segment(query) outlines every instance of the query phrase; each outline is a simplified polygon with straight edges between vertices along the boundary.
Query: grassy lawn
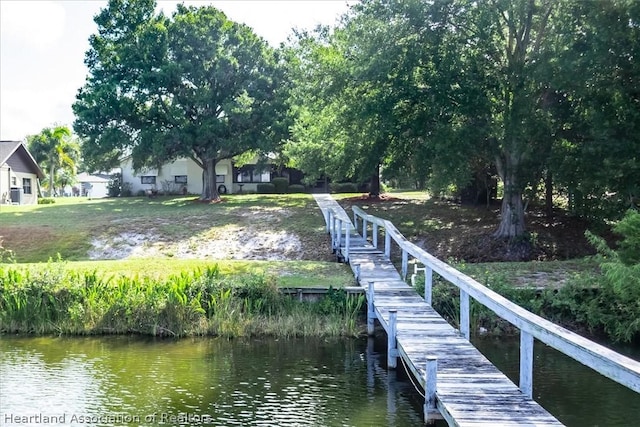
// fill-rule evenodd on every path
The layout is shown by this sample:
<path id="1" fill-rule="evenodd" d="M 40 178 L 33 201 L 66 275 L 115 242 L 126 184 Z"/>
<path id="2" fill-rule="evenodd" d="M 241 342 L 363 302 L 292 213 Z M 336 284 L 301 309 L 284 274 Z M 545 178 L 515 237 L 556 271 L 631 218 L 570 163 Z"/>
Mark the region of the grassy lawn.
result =
<path id="1" fill-rule="evenodd" d="M 93 271 L 107 275 L 148 276 L 162 278 L 216 263 L 223 272 L 231 274 L 257 273 L 278 276 L 278 285 L 288 287 L 339 287 L 353 285 L 353 279 L 349 268 L 334 263 L 320 210 L 311 195 L 229 195 L 219 204 L 202 204 L 189 197 L 127 198 L 107 199 L 59 198 L 52 205 L 0 206 L 0 239 L 4 248 L 12 251 L 16 268 L 38 268 L 39 264 L 60 257 L 66 270 Z M 296 245 L 286 247 L 290 240 Z M 96 248 L 96 241 L 103 242 Z"/>
<path id="2" fill-rule="evenodd" d="M 16 261 L 27 267 L 60 255 L 68 269 L 93 270 L 105 273 L 163 277 L 215 263 L 225 272 L 241 274 L 251 272 L 278 275 L 280 286 L 341 286 L 353 284 L 349 269 L 333 262 L 320 211 L 311 195 L 294 195 L 228 195 L 220 204 L 200 204 L 191 197 L 128 198 L 108 199 L 60 198 L 52 205 L 0 206 L 0 234 L 4 247 L 14 252 Z M 423 192 L 396 192 L 381 201 L 362 199 L 362 193 L 333 195 L 350 214 L 350 206 L 357 205 L 377 216 L 390 219 L 407 238 L 442 259 L 458 264 L 461 269 L 483 283 L 499 282 L 516 286 L 560 286 L 571 276 L 582 275 L 598 276 L 597 264 L 587 255 L 589 250 L 582 236 L 584 229 L 558 219 L 551 223 L 529 214 L 529 226 L 545 252 L 539 260 L 531 262 L 482 262 L 492 250 L 482 245 L 482 236 L 489 234 L 498 225 L 497 207 L 469 206 L 433 199 Z M 298 244 L 286 250 L 277 250 L 292 239 Z M 116 260 L 119 246 L 130 251 Z M 135 251 L 128 245 L 131 240 L 136 244 Z"/>
<path id="3" fill-rule="evenodd" d="M 126 240 L 143 240 L 143 245 L 154 245 L 153 257 L 171 258 L 176 255 L 176 243 L 183 242 L 187 251 L 198 249 L 203 241 L 222 240 L 243 231 L 242 237 L 249 239 L 252 233 L 291 234 L 296 235 L 303 247 L 299 259 L 328 260 L 326 238 L 323 232 L 323 220 L 313 198 L 308 195 L 234 195 L 225 197 L 223 204 L 200 204 L 191 197 L 127 198 L 109 199 L 59 198 L 51 205 L 17 206 L 2 206 L 0 213 L 1 235 L 5 249 L 13 250 L 17 262 L 42 262 L 59 255 L 66 260 L 86 260 L 103 256 L 90 256 L 89 252 L 96 245 L 91 242 L 99 240 L 104 243 L 95 250 L 111 248 L 119 243 L 126 244 Z M 111 245 L 105 244 L 116 239 Z"/>

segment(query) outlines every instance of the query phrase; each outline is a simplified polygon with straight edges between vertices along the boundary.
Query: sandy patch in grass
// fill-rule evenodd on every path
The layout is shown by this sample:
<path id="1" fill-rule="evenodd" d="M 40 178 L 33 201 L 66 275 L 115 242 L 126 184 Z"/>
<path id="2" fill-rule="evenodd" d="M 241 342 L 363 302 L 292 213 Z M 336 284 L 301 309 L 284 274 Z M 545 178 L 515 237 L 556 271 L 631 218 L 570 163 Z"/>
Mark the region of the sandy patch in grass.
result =
<path id="1" fill-rule="evenodd" d="M 91 241 L 93 247 L 89 252 L 89 258 L 93 260 L 109 260 L 133 258 L 167 257 L 182 259 L 227 259 L 250 260 L 289 260 L 302 259 L 302 245 L 299 238 L 295 235 L 284 231 L 264 230 L 258 230 L 251 228 L 236 228 L 224 227 L 224 230 L 217 230 L 214 239 L 205 235 L 195 236 L 170 242 L 162 240 L 157 234 L 124 232 L 109 238 L 96 238 Z"/>

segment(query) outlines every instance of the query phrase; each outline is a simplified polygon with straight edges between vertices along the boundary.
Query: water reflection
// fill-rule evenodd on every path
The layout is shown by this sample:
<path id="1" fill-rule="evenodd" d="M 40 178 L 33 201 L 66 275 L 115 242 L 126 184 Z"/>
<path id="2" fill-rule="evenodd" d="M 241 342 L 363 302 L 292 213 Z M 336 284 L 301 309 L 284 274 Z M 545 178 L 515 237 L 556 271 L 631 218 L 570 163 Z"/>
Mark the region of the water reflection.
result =
<path id="1" fill-rule="evenodd" d="M 250 340 L 197 339 L 175 341 L 120 337 L 98 338 L 5 338 L 0 338 L 0 399 L 3 425 L 13 425 L 17 416 L 28 425 L 37 425 L 35 415 L 64 417 L 64 422 L 51 422 L 46 425 L 229 425 L 372 426 L 379 425 L 401 426 L 420 425 L 422 418 L 420 397 L 406 379 L 399 381 L 380 364 L 382 356 L 372 341 L 362 340 Z"/>

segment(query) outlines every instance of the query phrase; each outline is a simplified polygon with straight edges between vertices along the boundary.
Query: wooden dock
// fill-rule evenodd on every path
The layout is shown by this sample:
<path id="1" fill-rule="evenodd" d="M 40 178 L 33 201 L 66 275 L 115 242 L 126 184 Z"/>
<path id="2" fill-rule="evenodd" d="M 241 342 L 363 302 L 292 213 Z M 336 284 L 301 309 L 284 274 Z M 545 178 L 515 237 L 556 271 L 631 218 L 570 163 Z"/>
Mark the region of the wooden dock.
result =
<path id="1" fill-rule="evenodd" d="M 336 255 L 342 260 L 349 263 L 359 285 L 365 287 L 368 301 L 368 331 L 372 334 L 375 319 L 388 335 L 388 368 L 396 368 L 398 357 L 425 390 L 425 422 L 443 418 L 452 426 L 557 426 L 562 424 L 532 399 L 533 338 L 539 339 L 636 391 L 640 390 L 640 364 L 561 328 L 518 307 L 407 241 L 390 222 L 369 215 L 354 207 L 354 224 L 340 206 L 328 195 L 314 195 L 324 215 Z M 516 385 L 500 371 L 469 342 L 469 296 L 482 303 L 521 329 L 520 385 Z M 460 288 L 460 329 L 454 329 L 430 306 L 432 277 L 434 272 Z M 407 284 L 409 256 L 423 265 L 418 271 L 425 274 L 425 294 L 424 298 Z M 402 250 L 402 270 L 400 274 L 390 261 L 392 238 Z M 378 239 L 380 228 L 384 228 L 384 249 L 380 251 Z M 357 232 L 361 223 L 362 233 Z"/>

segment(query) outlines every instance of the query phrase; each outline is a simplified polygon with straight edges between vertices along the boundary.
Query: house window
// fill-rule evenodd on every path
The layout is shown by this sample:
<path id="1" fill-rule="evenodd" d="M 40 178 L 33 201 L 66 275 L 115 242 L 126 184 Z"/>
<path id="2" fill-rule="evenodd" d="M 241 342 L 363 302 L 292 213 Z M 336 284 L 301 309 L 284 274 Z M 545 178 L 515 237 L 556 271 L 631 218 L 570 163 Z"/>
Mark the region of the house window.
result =
<path id="1" fill-rule="evenodd" d="M 31 178 L 23 178 L 23 193 L 26 194 L 32 194 Z"/>
<path id="2" fill-rule="evenodd" d="M 238 170 L 236 177 L 237 182 L 244 183 L 266 183 L 271 182 L 271 173 L 269 169 L 263 170 L 264 169 L 259 169 L 254 166 L 246 166 Z"/>
<path id="3" fill-rule="evenodd" d="M 151 184 L 155 185 L 156 183 L 156 176 L 141 176 L 141 183 L 144 184 Z"/>
<path id="4" fill-rule="evenodd" d="M 12 187 L 16 187 L 17 185 L 17 178 L 14 176 L 12 176 L 11 179 L 11 185 Z"/>
<path id="5" fill-rule="evenodd" d="M 187 176 L 188 175 L 178 175 L 174 176 L 174 182 L 177 184 L 187 184 L 188 181 Z"/>
<path id="6" fill-rule="evenodd" d="M 225 175 L 216 175 L 216 183 L 224 183 L 225 181 Z"/>

